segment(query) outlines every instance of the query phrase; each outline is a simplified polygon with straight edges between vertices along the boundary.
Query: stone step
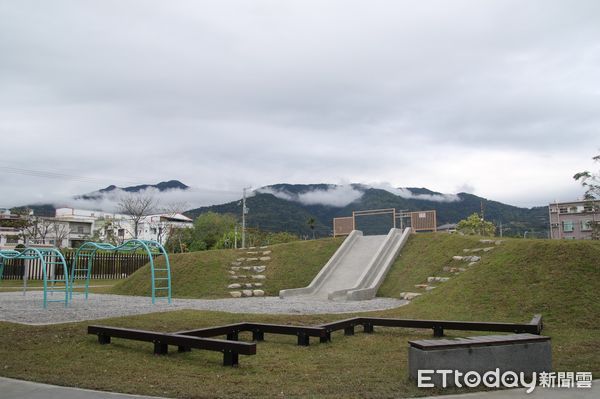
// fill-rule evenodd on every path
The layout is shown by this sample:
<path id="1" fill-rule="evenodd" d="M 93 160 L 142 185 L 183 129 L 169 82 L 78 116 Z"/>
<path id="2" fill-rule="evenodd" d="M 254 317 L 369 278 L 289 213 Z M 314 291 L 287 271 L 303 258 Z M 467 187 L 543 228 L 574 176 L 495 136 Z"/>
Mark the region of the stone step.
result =
<path id="1" fill-rule="evenodd" d="M 451 278 L 447 277 L 428 277 L 427 280 L 428 283 L 435 282 L 445 282 L 449 280 Z"/>
<path id="2" fill-rule="evenodd" d="M 401 292 L 400 295 L 401 299 L 408 300 L 410 301 L 418 296 L 422 295 L 421 293 L 407 292 Z"/>

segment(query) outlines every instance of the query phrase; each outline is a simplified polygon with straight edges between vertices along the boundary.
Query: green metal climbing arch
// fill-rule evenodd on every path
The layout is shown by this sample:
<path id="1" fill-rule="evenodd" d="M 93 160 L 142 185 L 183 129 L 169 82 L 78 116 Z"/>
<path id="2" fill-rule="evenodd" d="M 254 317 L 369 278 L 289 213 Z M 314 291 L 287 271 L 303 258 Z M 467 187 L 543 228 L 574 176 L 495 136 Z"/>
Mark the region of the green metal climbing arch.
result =
<path id="1" fill-rule="evenodd" d="M 64 307 L 68 306 L 69 300 L 69 271 L 64 257 L 58 249 L 54 248 L 27 247 L 22 250 L 0 250 L 0 281 L 2 277 L 6 260 L 24 260 L 24 278 L 23 276 L 24 284 L 23 294 L 26 294 L 29 261 L 38 261 L 42 271 L 43 281 L 43 307 L 47 308 L 49 302 L 64 302 Z M 57 300 L 54 294 L 58 294 L 61 298 Z"/>
<path id="2" fill-rule="evenodd" d="M 74 293 L 79 293 L 84 295 L 86 300 L 88 297 L 90 280 L 92 272 L 93 261 L 97 251 L 128 252 L 132 253 L 141 251 L 147 254 L 149 259 L 151 274 L 151 284 L 152 304 L 156 303 L 156 300 L 166 300 L 171 304 L 171 281 L 170 264 L 168 254 L 162 245 L 155 241 L 133 239 L 125 242 L 121 245 L 116 246 L 107 243 L 87 242 L 82 245 L 76 250 L 72 265 L 70 281 L 70 292 L 69 296 L 71 299 Z M 155 263 L 156 258 L 163 255 L 165 262 L 164 266 L 158 267 Z"/>

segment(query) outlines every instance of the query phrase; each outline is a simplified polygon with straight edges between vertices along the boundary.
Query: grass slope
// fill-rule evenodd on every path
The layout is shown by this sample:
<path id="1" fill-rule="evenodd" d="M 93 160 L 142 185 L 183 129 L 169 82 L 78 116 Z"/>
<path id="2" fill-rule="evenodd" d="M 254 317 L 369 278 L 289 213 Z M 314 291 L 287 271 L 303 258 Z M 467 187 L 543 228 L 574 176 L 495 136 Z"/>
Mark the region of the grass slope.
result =
<path id="1" fill-rule="evenodd" d="M 171 255 L 170 260 L 172 271 L 172 288 L 174 297 L 187 298 L 222 298 L 229 297 L 227 285 L 238 281 L 230 280 L 228 272 L 230 263 L 240 257 L 249 256 L 242 250 L 213 250 Z M 267 262 L 258 262 L 255 264 L 267 264 L 266 279 L 262 288 L 267 295 L 278 295 L 280 289 L 302 287 L 307 285 L 323 266 L 342 242 L 342 238 L 301 241 L 269 246 L 271 260 Z M 110 292 L 116 294 L 149 296 L 151 291 L 150 270 L 148 265 L 135 272 L 130 278 L 117 283 Z M 158 259 L 158 267 L 164 264 L 164 260 Z"/>
<path id="2" fill-rule="evenodd" d="M 414 285 L 425 282 L 428 276 L 452 276 L 449 282 L 436 284 L 438 288 L 425 293 L 414 301 L 415 315 L 421 317 L 439 317 L 449 314 L 462 319 L 482 319 L 521 320 L 525 316 L 535 312 L 543 314 L 546 321 L 586 328 L 597 326 L 600 315 L 600 243 L 589 241 L 565 241 L 508 239 L 488 253 L 479 252 L 474 254 L 483 257 L 476 266 L 468 267 L 466 272 L 456 275 L 441 271 L 444 266 L 467 267 L 465 261 L 452 261 L 452 255 L 464 255 L 463 249 L 487 246 L 474 238 L 440 234 L 424 234 L 412 236 L 378 292 L 379 296 L 397 297 L 401 291 L 420 292 Z"/>
<path id="3" fill-rule="evenodd" d="M 214 312 L 181 311 L 112 319 L 91 323 L 74 323 L 52 326 L 26 326 L 0 322 L 0 375 L 55 384 L 150 395 L 187 398 L 240 397 L 349 397 L 402 397 L 449 393 L 454 390 L 419 390 L 407 377 L 407 340 L 431 338 L 430 330 L 376 328 L 375 333 L 344 337 L 342 332 L 335 333 L 330 344 L 312 343 L 310 347 L 296 347 L 295 337 L 266 335 L 266 341 L 258 344 L 257 356 L 240 357 L 240 368 L 222 368 L 220 353 L 200 351 L 177 353 L 174 349 L 169 356 L 152 356 L 152 344 L 114 339 L 111 345 L 97 345 L 96 337 L 86 335 L 87 324 L 101 324 L 164 331 L 173 331 L 245 321 L 311 325 L 349 317 L 353 315 L 319 315 L 315 316 L 230 314 Z M 369 314 L 376 316 L 391 317 L 527 322 L 535 312 L 542 312 L 545 322 L 544 334 L 552 337 L 553 361 L 555 371 L 593 371 L 595 378 L 600 377 L 600 310 L 598 305 L 600 297 L 600 243 L 583 242 L 509 240 L 483 256 L 480 263 L 401 308 Z M 460 265 L 450 257 L 462 253 L 463 249 L 481 246 L 476 238 L 433 234 L 412 236 L 380 290 L 379 295 L 394 296 L 433 275 L 445 265 Z M 321 245 L 333 252 L 336 242 L 316 241 L 287 248 L 292 251 L 296 260 L 279 259 L 281 283 L 289 277 L 301 285 L 312 278 L 319 265 L 311 273 L 303 260 L 315 253 L 308 248 Z M 447 331 L 448 336 L 469 336 L 481 333 Z M 218 254 L 202 253 L 217 260 Z M 251 336 L 244 334 L 241 339 L 249 340 Z"/>

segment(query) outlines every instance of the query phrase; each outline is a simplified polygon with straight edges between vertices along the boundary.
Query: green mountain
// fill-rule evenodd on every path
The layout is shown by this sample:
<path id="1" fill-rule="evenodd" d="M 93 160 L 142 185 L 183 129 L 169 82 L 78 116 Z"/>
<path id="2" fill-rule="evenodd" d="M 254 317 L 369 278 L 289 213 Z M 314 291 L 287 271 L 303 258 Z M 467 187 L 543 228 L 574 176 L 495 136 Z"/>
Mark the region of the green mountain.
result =
<path id="1" fill-rule="evenodd" d="M 475 212 L 479 213 L 483 207 L 485 219 L 493 222 L 498 226 L 502 225 L 504 236 L 522 236 L 526 230 L 530 237 L 547 237 L 548 207 L 522 208 L 501 203 L 466 193 L 446 195 L 423 188 L 410 188 L 394 190 L 375 188 L 357 184 L 342 186 L 322 184 L 300 185 L 278 184 L 257 189 L 255 195 L 247 199 L 248 214 L 246 220 L 247 226 L 268 231 L 285 231 L 301 235 L 310 235 L 311 231 L 307 223 L 308 219 L 312 217 L 316 220 L 315 233 L 320 237 L 332 235 L 332 220 L 336 217 L 351 216 L 353 211 L 373 209 L 393 208 L 410 211 L 436 210 L 438 226 L 449 223 L 456 223 Z M 230 213 L 241 219 L 241 201 L 235 201 L 224 204 L 198 208 L 187 211 L 185 215 L 194 218 L 205 212 Z"/>

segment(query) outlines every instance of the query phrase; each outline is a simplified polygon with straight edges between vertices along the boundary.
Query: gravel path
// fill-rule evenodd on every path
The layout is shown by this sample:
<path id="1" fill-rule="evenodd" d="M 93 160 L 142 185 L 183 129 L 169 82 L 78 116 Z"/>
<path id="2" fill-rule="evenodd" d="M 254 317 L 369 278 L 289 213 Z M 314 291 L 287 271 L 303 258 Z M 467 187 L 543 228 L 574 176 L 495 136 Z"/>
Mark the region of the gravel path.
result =
<path id="1" fill-rule="evenodd" d="M 334 301 L 299 298 L 295 297 L 282 299 L 275 297 L 263 297 L 220 299 L 213 300 L 199 299 L 173 299 L 171 304 L 159 300 L 156 305 L 152 305 L 149 297 L 126 296 L 102 294 L 90 294 L 87 302 L 80 296 L 76 296 L 66 309 L 62 303 L 49 303 L 47 309 L 42 309 L 42 292 L 27 292 L 26 297 L 20 292 L 0 292 L 0 321 L 37 325 L 54 324 L 107 318 L 187 309 L 221 311 L 234 313 L 257 314 L 320 314 L 349 313 L 389 309 L 406 305 L 409 301 L 389 298 L 377 298 L 365 301 Z"/>

